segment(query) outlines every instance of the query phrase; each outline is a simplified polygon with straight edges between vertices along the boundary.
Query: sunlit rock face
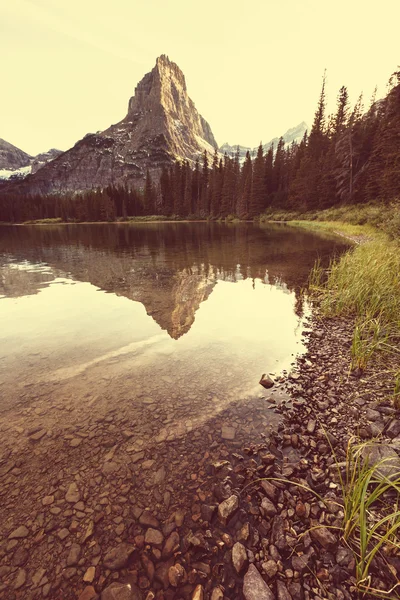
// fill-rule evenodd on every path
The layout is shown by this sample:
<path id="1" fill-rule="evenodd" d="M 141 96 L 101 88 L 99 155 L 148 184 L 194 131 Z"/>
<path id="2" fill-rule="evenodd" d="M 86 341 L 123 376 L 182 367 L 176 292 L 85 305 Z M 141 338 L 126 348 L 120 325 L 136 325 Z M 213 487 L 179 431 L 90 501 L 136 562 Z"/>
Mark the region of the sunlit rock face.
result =
<path id="1" fill-rule="evenodd" d="M 129 100 L 128 113 L 123 120 L 102 132 L 87 135 L 70 149 L 29 177 L 15 188 L 16 193 L 48 193 L 70 191 L 80 191 L 95 188 L 102 188 L 108 185 L 126 185 L 130 187 L 142 187 L 147 168 L 156 179 L 163 165 L 169 165 L 178 158 L 192 161 L 206 150 L 212 153 L 217 146 L 209 125 L 198 112 L 187 93 L 185 78 L 178 66 L 163 55 L 158 58 L 155 66 L 150 73 L 146 74 L 136 87 L 134 96 Z"/>

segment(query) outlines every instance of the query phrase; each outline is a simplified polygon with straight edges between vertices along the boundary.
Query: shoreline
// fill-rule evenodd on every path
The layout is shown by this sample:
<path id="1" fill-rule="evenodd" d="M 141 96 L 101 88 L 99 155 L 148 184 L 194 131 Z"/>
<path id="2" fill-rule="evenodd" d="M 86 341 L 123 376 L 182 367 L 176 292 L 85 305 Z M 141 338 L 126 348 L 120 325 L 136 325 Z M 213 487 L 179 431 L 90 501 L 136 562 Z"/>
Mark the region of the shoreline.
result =
<path id="1" fill-rule="evenodd" d="M 285 378 L 286 400 L 266 393 L 265 405 L 281 419 L 262 443 L 253 443 L 251 436 L 243 446 L 228 426 L 192 464 L 189 452 L 196 452 L 196 437 L 176 447 L 189 451 L 177 460 L 183 463 L 182 498 L 175 497 L 167 488 L 157 504 L 149 506 L 140 502 L 127 464 L 119 464 L 116 451 L 119 442 L 114 437 L 115 419 L 101 420 L 106 438 L 112 437 L 98 481 L 89 482 L 77 469 L 69 485 L 46 482 L 47 469 L 35 480 L 44 515 L 26 520 L 17 512 L 15 521 L 5 520 L 6 530 L 0 561 L 0 598 L 10 599 L 10 590 L 22 591 L 26 600 L 43 597 L 58 600 L 109 600 L 118 592 L 133 600 L 165 600 L 182 598 L 190 600 L 312 600 L 320 598 L 352 600 L 357 596 L 354 577 L 354 556 L 342 538 L 342 503 L 336 463 L 342 466 L 346 458 L 346 442 L 357 434 L 365 441 L 381 434 L 386 447 L 400 453 L 400 414 L 390 404 L 390 387 L 378 367 L 370 369 L 359 378 L 349 375 L 349 354 L 353 319 L 323 319 L 316 310 L 312 318 L 312 329 L 303 333 L 308 337 L 306 354 L 299 357 L 295 369 Z M 7 459 L 1 473 L 7 484 L 5 494 L 23 469 L 23 463 Z M 36 430 L 30 433 L 35 455 L 44 438 Z M 38 551 L 41 558 L 35 568 L 29 567 L 28 557 Z M 61 447 L 52 458 L 62 468 L 65 449 Z M 158 461 L 148 460 L 148 486 Z M 159 469 L 154 474 L 159 485 L 166 473 Z M 129 460 L 141 461 L 145 455 L 138 450 Z M 383 585 L 394 585 L 388 569 Z M 372 571 L 374 585 L 382 577 Z M 19 497 L 24 498 L 24 486 L 20 483 Z M 71 444 L 78 439 L 71 435 Z"/>

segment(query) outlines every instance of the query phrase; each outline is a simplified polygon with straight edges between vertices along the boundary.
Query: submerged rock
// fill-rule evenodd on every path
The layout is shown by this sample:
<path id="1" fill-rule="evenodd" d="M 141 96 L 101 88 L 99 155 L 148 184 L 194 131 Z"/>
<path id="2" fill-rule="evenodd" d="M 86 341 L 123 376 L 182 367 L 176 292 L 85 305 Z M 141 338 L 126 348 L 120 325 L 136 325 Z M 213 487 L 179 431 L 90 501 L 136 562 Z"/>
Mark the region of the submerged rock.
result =
<path id="1" fill-rule="evenodd" d="M 270 376 L 264 373 L 261 377 L 260 381 L 259 382 L 264 388 L 269 389 L 273 387 L 274 386 L 274 382 Z"/>

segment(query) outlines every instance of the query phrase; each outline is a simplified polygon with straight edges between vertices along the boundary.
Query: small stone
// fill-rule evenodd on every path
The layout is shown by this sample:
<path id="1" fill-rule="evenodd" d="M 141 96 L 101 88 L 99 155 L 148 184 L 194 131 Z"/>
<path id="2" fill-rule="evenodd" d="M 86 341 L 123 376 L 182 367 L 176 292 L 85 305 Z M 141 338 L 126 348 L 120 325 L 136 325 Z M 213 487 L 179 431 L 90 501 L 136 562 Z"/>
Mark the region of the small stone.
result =
<path id="1" fill-rule="evenodd" d="M 313 434 L 315 430 L 316 426 L 316 421 L 312 419 L 310 419 L 307 424 L 307 431 L 309 434 Z"/>
<path id="2" fill-rule="evenodd" d="M 139 518 L 139 523 L 144 526 L 149 527 L 158 528 L 159 526 L 159 522 L 150 511 L 146 510 L 144 511 L 143 511 Z"/>
<path id="3" fill-rule="evenodd" d="M 29 439 L 33 441 L 38 441 L 42 439 L 47 433 L 48 432 L 44 429 L 42 429 L 30 435 Z"/>
<path id="4" fill-rule="evenodd" d="M 69 446 L 70 445 L 72 447 L 78 447 L 82 442 L 83 441 L 82 438 L 73 438 L 70 442 Z"/>
<path id="5" fill-rule="evenodd" d="M 275 597 L 261 576 L 256 567 L 252 564 L 250 564 L 247 572 L 244 577 L 243 586 L 243 593 L 245 600 L 275 600 Z"/>
<path id="6" fill-rule="evenodd" d="M 86 571 L 83 578 L 83 581 L 87 583 L 92 583 L 94 579 L 95 575 L 95 568 L 94 566 L 90 566 Z"/>
<path id="7" fill-rule="evenodd" d="M 108 552 L 105 556 L 103 562 L 105 567 L 111 570 L 117 570 L 125 567 L 127 564 L 131 555 L 135 549 L 134 547 L 126 543 L 121 543 L 116 547 Z"/>
<path id="8" fill-rule="evenodd" d="M 70 503 L 74 503 L 74 504 L 80 500 L 80 495 L 77 484 L 73 481 L 69 486 L 69 487 L 65 496 L 65 500 Z"/>
<path id="9" fill-rule="evenodd" d="M 21 567 L 18 571 L 16 579 L 15 578 L 14 589 L 16 590 L 20 588 L 25 584 L 27 576 L 26 571 L 23 569 Z"/>
<path id="10" fill-rule="evenodd" d="M 233 547 L 232 552 L 232 562 L 235 569 L 238 574 L 240 574 L 242 570 L 246 567 L 248 563 L 248 559 L 245 547 L 239 542 L 236 542 Z"/>
<path id="11" fill-rule="evenodd" d="M 396 419 L 391 422 L 386 431 L 387 436 L 393 439 L 400 435 L 400 419 Z"/>
<path id="12" fill-rule="evenodd" d="M 166 475 L 166 471 L 164 466 L 163 466 L 155 472 L 153 480 L 154 485 L 157 485 L 163 482 L 165 478 Z"/>
<path id="13" fill-rule="evenodd" d="M 262 501 L 260 509 L 263 516 L 274 517 L 277 513 L 277 511 L 275 507 L 270 500 L 264 497 Z"/>
<path id="14" fill-rule="evenodd" d="M 96 592 L 93 586 L 86 586 L 80 595 L 78 599 L 79 600 L 93 600 L 98 597 Z"/>
<path id="15" fill-rule="evenodd" d="M 71 545 L 67 559 L 66 563 L 68 567 L 78 564 L 81 552 L 81 546 L 75 543 Z"/>
<path id="16" fill-rule="evenodd" d="M 197 585 L 192 595 L 192 600 L 204 600 L 204 589 L 202 585 L 200 584 L 198 585 Z"/>
<path id="17" fill-rule="evenodd" d="M 51 505 L 54 501 L 54 495 L 48 495 L 50 496 L 45 496 L 42 500 L 42 505 L 45 506 Z"/>
<path id="18" fill-rule="evenodd" d="M 283 582 L 278 579 L 277 582 L 277 600 L 292 600 L 292 597 L 288 590 L 287 590 L 286 586 Z"/>
<path id="19" fill-rule="evenodd" d="M 235 495 L 231 495 L 228 499 L 219 504 L 218 509 L 218 516 L 223 525 L 226 525 L 229 520 L 237 510 L 239 506 L 239 498 Z"/>
<path id="20" fill-rule="evenodd" d="M 178 533 L 174 531 L 169 535 L 169 536 L 166 541 L 162 552 L 162 557 L 164 558 L 168 558 L 171 556 L 180 549 L 180 538 Z"/>
<path id="21" fill-rule="evenodd" d="M 57 534 L 60 540 L 62 540 L 62 541 L 67 538 L 70 533 L 68 529 L 64 528 L 63 527 Z"/>
<path id="22" fill-rule="evenodd" d="M 299 500 L 296 504 L 295 510 L 296 514 L 299 518 L 302 518 L 306 516 L 307 510 L 305 505 L 303 502 Z"/>
<path id="23" fill-rule="evenodd" d="M 187 578 L 186 572 L 184 568 L 179 564 L 170 567 L 168 571 L 168 576 L 170 584 L 174 587 L 178 587 L 180 584 L 185 582 Z"/>
<path id="24" fill-rule="evenodd" d="M 321 526 L 317 524 L 310 531 L 311 538 L 319 543 L 323 548 L 327 549 L 331 548 L 335 546 L 337 542 L 337 538 L 327 527 Z"/>
<path id="25" fill-rule="evenodd" d="M 142 600 L 142 595 L 138 587 L 132 583 L 126 583 L 114 582 L 109 585 L 101 594 L 101 600 Z"/>
<path id="26" fill-rule="evenodd" d="M 95 525 L 93 520 L 91 520 L 88 525 L 85 533 L 83 538 L 83 542 L 87 541 L 93 534 L 94 532 Z"/>
<path id="27" fill-rule="evenodd" d="M 45 574 L 46 570 L 43 568 L 39 568 L 32 576 L 32 581 L 34 585 L 34 586 L 38 586 L 40 583 L 42 579 Z"/>
<path id="28" fill-rule="evenodd" d="M 211 596 L 211 600 L 223 600 L 224 598 L 224 594 L 221 588 L 219 587 L 215 587 L 212 591 Z"/>
<path id="29" fill-rule="evenodd" d="M 22 525 L 12 532 L 8 537 L 8 539 L 21 539 L 26 537 L 29 535 L 29 531 L 26 526 Z"/>
<path id="30" fill-rule="evenodd" d="M 150 528 L 146 531 L 145 538 L 145 542 L 146 544 L 157 545 L 161 545 L 163 541 L 163 534 L 158 530 L 151 528 Z"/>
<path id="31" fill-rule="evenodd" d="M 250 523 L 246 522 L 241 528 L 237 534 L 237 541 L 242 541 L 246 542 L 249 539 L 250 535 Z"/>
<path id="32" fill-rule="evenodd" d="M 273 560 L 269 560 L 262 563 L 262 569 L 269 579 L 273 578 L 276 574 L 278 571 L 278 567 L 277 563 Z"/>
<path id="33" fill-rule="evenodd" d="M 263 374 L 259 382 L 264 388 L 269 389 L 273 387 L 274 386 L 274 382 L 270 376 L 266 374 Z"/>
<path id="34" fill-rule="evenodd" d="M 117 472 L 120 468 L 120 466 L 118 463 L 111 461 L 103 463 L 102 471 L 103 475 L 107 476 L 112 475 Z"/>
<path id="35" fill-rule="evenodd" d="M 236 429 L 230 426 L 224 425 L 222 426 L 221 437 L 224 439 L 230 440 L 234 440 L 235 439 Z"/>
<path id="36" fill-rule="evenodd" d="M 21 547 L 18 547 L 11 561 L 13 566 L 23 566 L 27 561 L 29 557 L 29 553 L 27 550 L 20 546 Z M 18 543 L 17 540 L 16 543 Z"/>

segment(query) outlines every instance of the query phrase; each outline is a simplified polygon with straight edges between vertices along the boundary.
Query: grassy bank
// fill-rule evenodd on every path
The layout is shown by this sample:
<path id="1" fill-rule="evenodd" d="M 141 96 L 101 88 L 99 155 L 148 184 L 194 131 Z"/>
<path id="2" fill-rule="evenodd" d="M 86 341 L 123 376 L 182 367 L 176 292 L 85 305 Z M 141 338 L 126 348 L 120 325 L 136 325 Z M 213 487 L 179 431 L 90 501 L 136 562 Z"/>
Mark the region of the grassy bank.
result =
<path id="1" fill-rule="evenodd" d="M 393 239 L 400 237 L 400 201 L 385 205 L 372 203 L 360 205 L 346 206 L 337 207 L 319 211 L 310 211 L 306 212 L 270 210 L 260 216 L 260 222 L 265 222 L 273 220 L 280 221 L 302 222 L 307 221 L 311 225 L 318 227 L 322 222 L 324 228 L 333 230 L 340 229 L 343 233 L 372 235 L 378 232 L 383 232 Z"/>
<path id="2" fill-rule="evenodd" d="M 351 368 L 362 374 L 371 362 L 382 364 L 382 376 L 388 376 L 393 379 L 393 399 L 396 406 L 400 408 L 400 238 L 394 236 L 398 206 L 393 205 L 389 215 L 376 214 L 375 209 L 372 205 L 358 211 L 353 207 L 303 215 L 303 220 L 291 219 L 290 224 L 337 233 L 345 236 L 358 243 L 338 259 L 334 259 L 327 270 L 323 270 L 318 262 L 310 275 L 310 288 L 312 296 L 317 300 L 322 315 L 328 317 L 349 316 L 354 319 L 354 327 L 351 354 Z M 291 212 L 279 215 L 274 214 L 271 216 L 294 216 Z M 332 218 L 327 221 L 322 220 L 328 216 Z M 389 223 L 390 215 L 393 223 Z"/>

